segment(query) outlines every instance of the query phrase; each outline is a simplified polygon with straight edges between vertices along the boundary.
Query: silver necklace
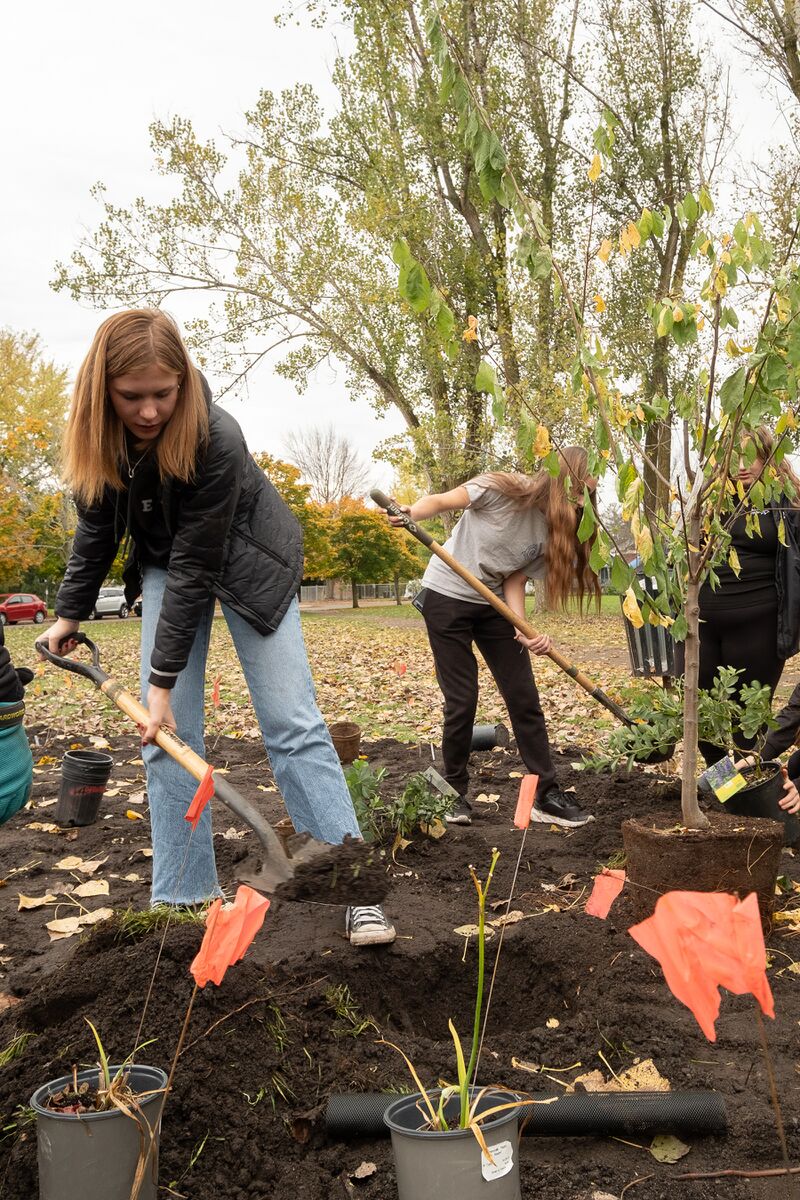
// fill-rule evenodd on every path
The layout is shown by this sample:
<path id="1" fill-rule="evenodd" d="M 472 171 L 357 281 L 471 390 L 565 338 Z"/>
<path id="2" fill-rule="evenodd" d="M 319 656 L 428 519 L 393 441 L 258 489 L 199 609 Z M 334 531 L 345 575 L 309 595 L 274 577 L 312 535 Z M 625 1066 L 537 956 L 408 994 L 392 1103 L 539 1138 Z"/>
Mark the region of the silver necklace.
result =
<path id="1" fill-rule="evenodd" d="M 124 443 L 124 451 L 129 479 L 133 478 L 135 472 L 142 462 L 148 453 L 147 449 L 142 453 L 135 463 L 131 464 L 128 452 L 127 443 Z"/>

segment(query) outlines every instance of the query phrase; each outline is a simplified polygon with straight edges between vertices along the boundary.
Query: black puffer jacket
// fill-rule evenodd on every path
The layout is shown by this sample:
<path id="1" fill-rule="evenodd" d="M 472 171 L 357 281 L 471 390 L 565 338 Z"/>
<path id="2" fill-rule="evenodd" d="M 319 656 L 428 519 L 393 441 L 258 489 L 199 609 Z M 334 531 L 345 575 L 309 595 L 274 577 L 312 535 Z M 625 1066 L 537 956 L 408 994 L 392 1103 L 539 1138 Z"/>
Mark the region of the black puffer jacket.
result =
<path id="1" fill-rule="evenodd" d="M 275 631 L 298 589 L 304 568 L 301 526 L 250 455 L 236 420 L 221 408 L 210 407 L 210 441 L 201 456 L 195 479 L 187 484 L 168 479 L 158 490 L 162 513 L 171 542 L 167 584 L 157 628 L 149 682 L 164 687 L 172 687 L 179 672 L 185 667 L 199 622 L 211 595 L 225 602 L 263 636 Z M 55 604 L 57 615 L 83 621 L 90 615 L 126 528 L 131 528 L 128 488 L 120 492 L 108 490 L 101 501 L 90 508 L 80 507 L 72 554 Z M 126 596 L 130 604 L 141 591 L 142 547 L 134 545 L 133 557 L 125 573 Z"/>
<path id="2" fill-rule="evenodd" d="M 27 668 L 15 669 L 8 650 L 5 646 L 3 626 L 0 622 L 0 703 L 9 703 L 21 701 L 24 695 L 24 688 L 33 680 L 33 673 Z"/>
<path id="3" fill-rule="evenodd" d="M 776 587 L 778 599 L 777 656 L 786 660 L 796 654 L 800 648 L 800 509 L 780 509 L 770 506 L 776 526 L 783 515 L 787 546 L 779 545 L 776 561 Z"/>

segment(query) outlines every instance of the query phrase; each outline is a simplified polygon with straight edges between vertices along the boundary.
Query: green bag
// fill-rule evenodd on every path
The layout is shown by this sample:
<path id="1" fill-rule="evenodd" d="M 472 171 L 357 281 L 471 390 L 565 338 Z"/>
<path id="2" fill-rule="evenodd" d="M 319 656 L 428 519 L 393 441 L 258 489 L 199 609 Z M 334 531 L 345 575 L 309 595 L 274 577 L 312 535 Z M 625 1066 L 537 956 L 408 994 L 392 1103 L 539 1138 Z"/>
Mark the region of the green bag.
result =
<path id="1" fill-rule="evenodd" d="M 31 750 L 23 725 L 25 707 L 22 701 L 12 703 L 0 702 L 0 826 L 7 821 L 24 806 L 30 795 L 33 776 L 33 762 Z"/>

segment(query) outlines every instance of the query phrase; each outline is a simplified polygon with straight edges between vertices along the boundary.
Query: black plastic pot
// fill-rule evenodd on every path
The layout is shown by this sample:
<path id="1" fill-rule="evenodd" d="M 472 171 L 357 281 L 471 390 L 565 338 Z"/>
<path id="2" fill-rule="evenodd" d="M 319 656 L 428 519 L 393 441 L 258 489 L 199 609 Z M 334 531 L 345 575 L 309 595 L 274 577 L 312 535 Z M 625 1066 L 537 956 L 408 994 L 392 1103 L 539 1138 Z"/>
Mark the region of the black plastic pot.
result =
<path id="1" fill-rule="evenodd" d="M 784 794 L 784 780 L 779 762 L 769 761 L 760 764 L 760 770 L 769 772 L 767 777 L 747 786 L 725 802 L 724 807 L 727 812 L 742 816 L 753 817 L 762 817 L 781 821 L 785 826 L 784 844 L 792 844 L 800 838 L 800 821 L 797 816 L 788 813 L 777 803 Z M 746 767 L 740 772 L 747 778 L 753 774 L 756 768 Z"/>
<path id="2" fill-rule="evenodd" d="M 96 821 L 101 803 L 113 764 L 111 756 L 102 752 L 83 750 L 71 750 L 64 754 L 62 761 L 60 792 L 54 816 L 56 823 L 65 826 L 87 826 Z"/>
<path id="3" fill-rule="evenodd" d="M 481 1122 L 480 1127 L 493 1161 L 485 1158 L 471 1129 L 452 1129 L 440 1132 L 423 1129 L 427 1118 L 418 1106 L 420 1093 L 391 1099 L 382 1118 L 391 1134 L 399 1200 L 521 1200 L 519 1173 L 518 1111 L 510 1109 Z M 514 1093 L 494 1089 L 482 1095 L 476 1110 L 477 1114 L 516 1100 Z M 453 1095 L 445 1105 L 445 1114 L 450 1125 L 458 1119 L 459 1099 Z M 428 1094 L 436 1107 L 440 1093 L 437 1089 Z M 473 1099 L 479 1089 L 470 1089 Z"/>
<path id="4" fill-rule="evenodd" d="M 524 1104 L 519 1111 L 522 1135 L 548 1137 L 601 1136 L 663 1133 L 690 1134 L 724 1134 L 728 1126 L 724 1099 L 719 1093 L 711 1091 L 602 1093 L 578 1093 L 558 1096 L 551 1104 Z M 384 1093 L 335 1094 L 330 1097 L 325 1114 L 326 1133 L 333 1139 L 372 1138 L 385 1135 L 384 1115 L 395 1098 Z M 533 1100 L 552 1099 L 551 1094 L 533 1096 Z"/>
<path id="5" fill-rule="evenodd" d="M 158 1200 L 158 1141 L 160 1130 L 156 1124 L 167 1079 L 166 1074 L 158 1068 L 133 1065 L 126 1068 L 129 1085 L 139 1099 L 140 1113 L 130 1117 L 116 1109 L 79 1115 L 54 1112 L 46 1107 L 47 1098 L 73 1083 L 72 1075 L 57 1078 L 35 1091 L 30 1103 L 37 1115 L 39 1200 L 129 1200 L 140 1159 L 150 1150 L 138 1200 Z M 97 1069 L 78 1072 L 77 1080 L 95 1085 L 98 1077 Z M 112 1076 L 120 1067 L 112 1066 Z"/>
<path id="6" fill-rule="evenodd" d="M 492 725 L 484 724 L 473 726 L 471 746 L 471 751 L 486 751 L 499 747 L 506 748 L 509 744 L 509 734 L 507 728 L 502 724 Z"/>

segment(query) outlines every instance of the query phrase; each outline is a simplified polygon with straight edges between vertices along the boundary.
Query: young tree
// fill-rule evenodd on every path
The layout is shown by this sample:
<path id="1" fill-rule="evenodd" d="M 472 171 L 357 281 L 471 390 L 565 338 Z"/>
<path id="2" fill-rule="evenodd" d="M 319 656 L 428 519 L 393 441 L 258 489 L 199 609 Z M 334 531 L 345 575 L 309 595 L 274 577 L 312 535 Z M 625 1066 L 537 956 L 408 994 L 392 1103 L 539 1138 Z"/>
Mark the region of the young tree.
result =
<path id="1" fill-rule="evenodd" d="M 347 579 L 351 584 L 353 608 L 359 608 L 357 590 L 358 583 L 377 583 L 387 581 L 397 574 L 412 578 L 420 573 L 420 560 L 409 546 L 401 531 L 394 530 L 387 524 L 384 514 L 374 509 L 370 509 L 358 500 L 347 499 L 331 511 L 329 531 L 331 551 L 329 566 L 329 577 Z"/>
<path id="2" fill-rule="evenodd" d="M 361 461 L 357 449 L 338 433 L 332 424 L 325 427 L 316 426 L 291 432 L 285 440 L 292 461 L 310 487 L 312 497 L 318 504 L 325 505 L 338 502 L 347 496 L 362 498 L 368 488 L 370 480 L 370 468 Z"/>

